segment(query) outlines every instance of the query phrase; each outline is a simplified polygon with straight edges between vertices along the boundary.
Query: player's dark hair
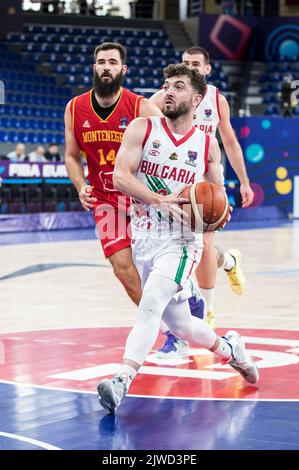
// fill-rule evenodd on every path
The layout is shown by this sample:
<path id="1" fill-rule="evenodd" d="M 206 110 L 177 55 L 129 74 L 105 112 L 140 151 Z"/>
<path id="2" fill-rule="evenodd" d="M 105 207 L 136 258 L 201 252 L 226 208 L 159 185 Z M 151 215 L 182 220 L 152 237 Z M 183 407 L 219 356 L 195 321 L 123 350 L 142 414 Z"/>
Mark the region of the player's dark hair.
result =
<path id="1" fill-rule="evenodd" d="M 165 79 L 181 75 L 186 76 L 190 79 L 193 89 L 198 93 L 204 96 L 206 87 L 206 81 L 204 76 L 199 73 L 197 69 L 192 69 L 184 64 L 171 64 L 163 69 L 163 75 Z"/>
<path id="2" fill-rule="evenodd" d="M 111 42 L 104 42 L 95 48 L 94 53 L 94 63 L 96 63 L 96 60 L 98 52 L 101 51 L 113 50 L 114 49 L 119 51 L 120 56 L 122 65 L 126 64 L 127 53 L 125 47 L 120 44 L 121 43 Z"/>

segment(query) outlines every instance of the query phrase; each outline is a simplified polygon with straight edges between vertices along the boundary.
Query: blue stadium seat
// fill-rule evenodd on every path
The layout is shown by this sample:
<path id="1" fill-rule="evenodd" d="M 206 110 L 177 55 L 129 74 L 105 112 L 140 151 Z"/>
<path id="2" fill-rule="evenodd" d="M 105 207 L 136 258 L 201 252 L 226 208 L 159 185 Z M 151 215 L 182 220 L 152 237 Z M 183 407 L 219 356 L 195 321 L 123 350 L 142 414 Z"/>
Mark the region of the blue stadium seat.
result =
<path id="1" fill-rule="evenodd" d="M 16 131 L 9 131 L 8 134 L 8 142 L 12 142 L 17 143 L 18 141 L 18 133 L 17 135 Z"/>
<path id="2" fill-rule="evenodd" d="M 12 118 L 11 121 L 11 127 L 15 129 L 18 129 L 22 127 L 21 124 L 21 120 L 16 118 Z"/>
<path id="3" fill-rule="evenodd" d="M 279 115 L 279 111 L 277 106 L 272 104 L 268 106 L 265 113 L 266 115 L 270 115 L 274 116 Z"/>
<path id="4" fill-rule="evenodd" d="M 37 134 L 33 132 L 29 132 L 27 135 L 28 139 L 28 143 L 37 144 L 39 143 L 38 136 Z"/>
<path id="5" fill-rule="evenodd" d="M 47 138 L 45 133 L 37 133 L 37 141 L 41 144 L 47 144 Z"/>
<path id="6" fill-rule="evenodd" d="M 1 118 L 0 123 L 1 127 L 4 127 L 2 128 L 7 129 L 11 127 L 11 119 L 6 117 L 2 117 L 4 118 Z"/>
<path id="7" fill-rule="evenodd" d="M 0 142 L 7 142 L 9 141 L 9 137 L 8 132 L 0 130 Z"/>
<path id="8" fill-rule="evenodd" d="M 17 141 L 23 143 L 28 143 L 28 134 L 22 131 L 21 131 L 17 133 Z"/>

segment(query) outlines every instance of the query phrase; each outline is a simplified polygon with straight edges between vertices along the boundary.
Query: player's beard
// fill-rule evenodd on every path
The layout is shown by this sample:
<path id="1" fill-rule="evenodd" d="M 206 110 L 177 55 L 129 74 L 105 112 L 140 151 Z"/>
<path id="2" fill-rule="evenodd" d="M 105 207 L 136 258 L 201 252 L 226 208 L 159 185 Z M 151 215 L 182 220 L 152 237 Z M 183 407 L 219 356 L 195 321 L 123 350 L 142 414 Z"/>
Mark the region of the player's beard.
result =
<path id="1" fill-rule="evenodd" d="M 167 109 L 165 105 L 164 106 L 163 110 L 163 114 L 173 120 L 178 118 L 181 116 L 188 114 L 190 112 L 191 104 L 191 100 L 189 103 L 187 102 L 180 103 L 179 105 L 171 109 Z"/>
<path id="2" fill-rule="evenodd" d="M 102 79 L 94 70 L 93 79 L 93 84 L 96 94 L 100 96 L 101 97 L 106 97 L 111 96 L 117 93 L 122 85 L 125 77 L 123 73 L 121 72 L 113 78 L 112 75 L 110 75 L 112 79 L 109 81 L 102 80 Z"/>

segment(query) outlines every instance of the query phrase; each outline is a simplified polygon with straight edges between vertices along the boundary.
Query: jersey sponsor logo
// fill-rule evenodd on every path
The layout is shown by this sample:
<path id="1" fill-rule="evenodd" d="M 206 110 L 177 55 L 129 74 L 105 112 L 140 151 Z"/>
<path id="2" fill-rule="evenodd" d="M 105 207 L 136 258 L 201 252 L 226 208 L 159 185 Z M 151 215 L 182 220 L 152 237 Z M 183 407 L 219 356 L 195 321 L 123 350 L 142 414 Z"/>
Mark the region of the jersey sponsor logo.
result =
<path id="1" fill-rule="evenodd" d="M 170 193 L 169 192 L 167 189 L 162 188 L 158 190 L 157 193 L 161 195 L 166 196 Z"/>
<path id="2" fill-rule="evenodd" d="M 148 161 L 143 160 L 141 164 L 140 171 L 145 174 L 149 176 L 153 176 L 159 178 L 172 180 L 180 182 L 187 184 L 193 184 L 195 181 L 195 173 L 191 171 L 185 169 L 181 169 L 176 167 L 171 168 L 170 166 L 166 165 L 162 166 L 156 163 L 152 163 Z"/>
<path id="3" fill-rule="evenodd" d="M 212 118 L 212 110 L 210 109 L 205 109 L 204 112 L 204 118 L 202 119 L 207 120 L 211 120 Z"/>
<path id="4" fill-rule="evenodd" d="M 153 149 L 149 151 L 149 155 L 154 156 L 154 157 L 160 155 L 160 152 L 157 150 L 155 150 Z"/>
<path id="5" fill-rule="evenodd" d="M 105 142 L 114 142 L 121 143 L 122 141 L 123 136 L 123 132 L 114 131 L 108 130 L 96 130 L 92 131 L 82 132 L 82 136 L 83 140 L 84 143 Z"/>
<path id="6" fill-rule="evenodd" d="M 169 159 L 172 160 L 178 160 L 179 157 L 176 152 L 174 152 L 170 154 Z"/>
<path id="7" fill-rule="evenodd" d="M 161 142 L 157 139 L 153 141 L 152 144 L 155 149 L 157 149 L 161 146 Z"/>
<path id="8" fill-rule="evenodd" d="M 90 128 L 91 126 L 88 120 L 87 120 L 83 123 L 82 127 L 86 128 Z"/>
<path id="9" fill-rule="evenodd" d="M 128 124 L 129 117 L 127 116 L 123 116 L 125 117 L 121 117 L 120 120 L 120 125 L 117 127 L 122 128 L 126 128 Z"/>
<path id="10" fill-rule="evenodd" d="M 189 160 L 186 160 L 185 163 L 194 167 L 196 167 L 197 164 L 196 159 L 197 161 L 197 156 L 198 156 L 197 152 L 193 151 L 188 151 L 188 156 Z"/>

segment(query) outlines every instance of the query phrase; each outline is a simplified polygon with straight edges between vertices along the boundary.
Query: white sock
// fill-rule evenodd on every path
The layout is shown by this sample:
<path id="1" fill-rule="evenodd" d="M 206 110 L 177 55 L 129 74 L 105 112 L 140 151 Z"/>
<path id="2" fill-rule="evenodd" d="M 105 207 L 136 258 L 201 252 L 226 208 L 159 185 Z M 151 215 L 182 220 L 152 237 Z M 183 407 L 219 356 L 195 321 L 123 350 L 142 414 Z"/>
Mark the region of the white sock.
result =
<path id="1" fill-rule="evenodd" d="M 122 364 L 120 369 L 119 370 L 116 375 L 119 376 L 121 376 L 125 385 L 127 389 L 128 390 L 131 384 L 137 373 L 137 371 L 131 366 L 127 364 Z"/>
<path id="2" fill-rule="evenodd" d="M 206 310 L 209 312 L 213 311 L 214 309 L 214 298 L 215 288 L 205 289 L 200 287 L 200 290 L 201 294 L 205 301 Z"/>
<path id="3" fill-rule="evenodd" d="M 220 342 L 217 348 L 215 350 L 211 351 L 216 355 L 224 359 L 230 359 L 232 356 L 232 348 L 228 342 L 221 337 L 220 338 Z"/>
<path id="4" fill-rule="evenodd" d="M 223 266 L 226 271 L 231 271 L 235 265 L 235 260 L 233 256 L 230 253 L 226 252 L 224 254 L 224 262 Z"/>

